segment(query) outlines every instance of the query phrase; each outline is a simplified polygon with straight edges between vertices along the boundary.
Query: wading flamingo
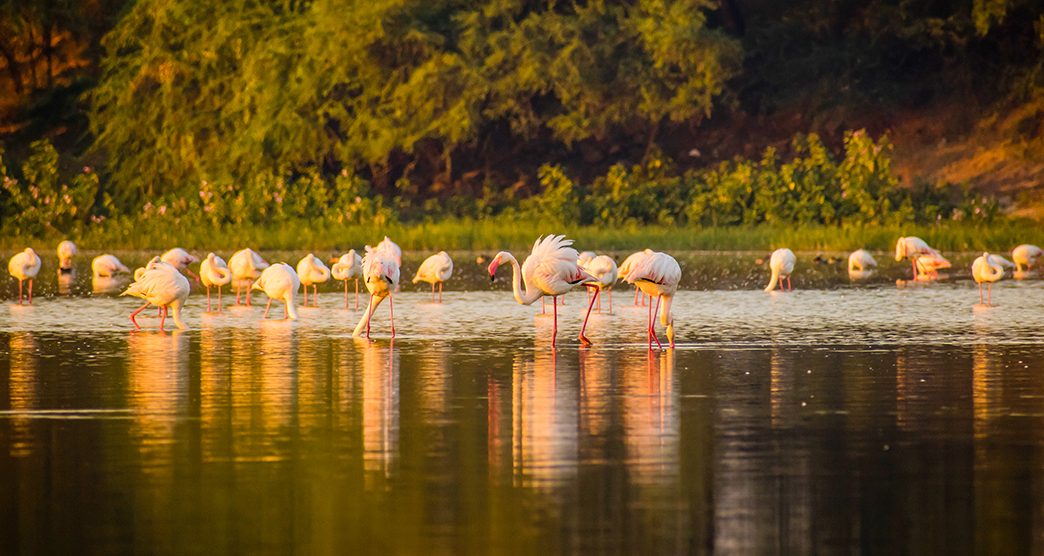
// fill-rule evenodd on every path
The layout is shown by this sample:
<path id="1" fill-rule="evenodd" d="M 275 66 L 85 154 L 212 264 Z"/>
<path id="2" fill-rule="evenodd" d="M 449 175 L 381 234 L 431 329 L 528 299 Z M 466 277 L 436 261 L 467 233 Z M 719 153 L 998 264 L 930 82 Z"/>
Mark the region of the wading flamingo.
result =
<path id="1" fill-rule="evenodd" d="M 370 300 L 365 313 L 353 331 L 353 337 L 359 337 L 365 328 L 366 339 L 370 338 L 370 325 L 373 314 L 377 307 L 386 297 L 389 301 L 391 332 L 391 338 L 395 337 L 393 293 L 398 286 L 400 277 L 400 268 L 393 250 L 379 247 L 377 249 L 367 247 L 367 251 L 362 264 L 365 285 L 370 293 Z M 395 245 L 386 238 L 388 242 Z"/>
<path id="2" fill-rule="evenodd" d="M 949 268 L 949 262 L 942 256 L 940 252 L 931 247 L 920 238 L 913 236 L 908 236 L 897 239 L 895 259 L 897 262 L 909 257 L 911 261 L 913 279 L 918 279 L 919 271 L 923 272 L 926 268 L 929 276 L 937 275 L 937 269 L 945 268 Z M 932 258 L 919 268 L 917 263 L 918 259 L 929 255 Z M 941 266 L 944 262 L 947 266 Z"/>
<path id="3" fill-rule="evenodd" d="M 787 248 L 780 248 L 773 252 L 770 259 L 771 279 L 763 291 L 770 292 L 777 288 L 777 283 L 781 291 L 792 291 L 791 276 L 796 262 L 796 258 L 793 252 Z M 787 284 L 787 288 L 783 288 L 783 280 L 785 277 Z"/>
<path id="4" fill-rule="evenodd" d="M 1020 273 L 1026 270 L 1035 269 L 1038 260 L 1044 252 L 1038 246 L 1030 244 L 1022 244 L 1013 249 L 1011 253 L 1013 262 L 1016 266 L 1016 272 Z"/>
<path id="5" fill-rule="evenodd" d="M 619 279 L 626 282 L 630 271 L 640 261 L 654 253 L 650 248 L 645 250 L 633 253 L 624 259 L 624 261 L 619 265 L 618 270 Z M 640 300 L 641 292 L 640 288 L 636 286 L 635 291 L 634 305 L 638 307 Z M 641 303 L 644 304 L 644 297 L 641 297 Z"/>
<path id="6" fill-rule="evenodd" d="M 150 305 L 156 305 L 160 310 L 160 328 L 162 332 L 169 308 L 173 310 L 173 317 L 176 327 L 183 329 L 188 328 L 181 319 L 181 310 L 189 294 L 190 285 L 186 277 L 173 266 L 162 262 L 152 262 L 139 274 L 135 281 L 120 295 L 130 295 L 144 299 L 147 302 L 129 316 L 136 329 L 141 329 L 134 317 Z"/>
<path id="7" fill-rule="evenodd" d="M 612 286 L 616 282 L 618 275 L 618 269 L 614 260 L 610 257 L 606 255 L 604 255 L 587 258 L 586 262 L 580 262 L 580 267 L 596 279 L 585 283 L 597 298 L 603 290 L 607 290 L 609 298 L 609 312 L 612 313 Z M 599 314 L 601 312 L 600 305 L 600 296 L 597 301 Z M 584 257 L 581 256 L 579 261 L 584 261 Z"/>
<path id="8" fill-rule="evenodd" d="M 917 281 L 930 281 L 939 278 L 938 271 L 951 268 L 952 264 L 946 259 L 940 255 L 925 254 L 917 257 L 913 266 L 918 270 L 915 276 Z"/>
<path id="9" fill-rule="evenodd" d="M 229 260 L 229 267 L 232 273 L 233 285 L 236 291 L 236 305 L 240 305 L 240 297 L 241 291 L 245 291 L 245 305 L 250 306 L 250 297 L 253 284 L 260 276 L 262 271 L 271 266 L 259 254 L 248 248 L 235 252 Z"/>
<path id="10" fill-rule="evenodd" d="M 231 272 L 224 259 L 211 252 L 207 256 L 202 262 L 200 268 L 200 276 L 202 284 L 206 287 L 207 295 L 207 312 L 211 312 L 211 296 L 210 291 L 211 287 L 216 287 L 218 295 L 217 303 L 218 305 L 218 312 L 222 312 L 222 307 L 221 292 L 222 286 L 230 283 L 232 279 Z"/>
<path id="11" fill-rule="evenodd" d="M 18 280 L 19 288 L 19 305 L 23 304 L 23 282 L 28 280 L 28 304 L 32 304 L 33 281 L 38 274 L 41 267 L 41 259 L 31 247 L 24 250 L 14 255 L 10 260 L 8 266 L 9 273 Z"/>
<path id="12" fill-rule="evenodd" d="M 57 254 L 59 262 L 59 274 L 71 273 L 74 269 L 73 261 L 73 257 L 78 254 L 78 250 L 76 246 L 72 241 L 64 240 L 57 245 Z"/>
<path id="13" fill-rule="evenodd" d="M 519 304 L 529 305 L 545 296 L 553 296 L 554 317 L 552 333 L 552 347 L 554 347 L 557 335 L 557 297 L 567 292 L 576 285 L 594 278 L 577 266 L 578 252 L 570 246 L 574 243 L 563 235 L 550 235 L 536 239 L 532 251 L 521 267 L 513 255 L 506 251 L 499 252 L 492 260 L 487 269 L 492 282 L 499 265 L 506 261 L 512 265 L 513 271 L 512 285 L 514 297 Z M 586 345 L 591 345 L 584 335 L 585 326 L 581 328 L 580 341 Z M 522 281 L 525 285 L 525 292 L 522 291 Z"/>
<path id="14" fill-rule="evenodd" d="M 299 261 L 297 268 L 297 273 L 301 283 L 304 287 L 304 307 L 308 307 L 308 287 L 313 286 L 313 305 L 318 308 L 318 284 L 327 282 L 331 276 L 330 269 L 319 259 L 310 253 Z"/>
<path id="15" fill-rule="evenodd" d="M 190 277 L 198 283 L 200 281 L 199 276 L 190 269 L 188 265 L 200 262 L 199 258 L 191 254 L 179 247 L 175 247 L 162 254 L 160 258 L 164 262 L 169 264 Z"/>
<path id="16" fill-rule="evenodd" d="M 345 293 L 344 309 L 348 309 L 348 280 L 354 279 L 355 283 L 355 309 L 358 310 L 359 292 L 359 278 L 362 277 L 362 259 L 354 249 L 351 249 L 332 265 L 331 272 L 333 279 L 344 281 Z"/>
<path id="17" fill-rule="evenodd" d="M 435 301 L 435 285 L 438 284 L 439 290 L 439 303 L 442 303 L 443 282 L 452 277 L 453 269 L 453 262 L 449 255 L 444 251 L 440 252 L 427 258 L 422 264 L 413 278 L 411 283 L 415 284 L 421 281 L 428 282 L 431 286 L 432 303 Z"/>
<path id="18" fill-rule="evenodd" d="M 383 240 L 374 248 L 367 247 L 367 253 L 372 250 L 380 251 L 394 258 L 397 266 L 401 267 L 401 261 L 402 251 L 400 247 L 387 236 L 385 236 Z"/>
<path id="19" fill-rule="evenodd" d="M 91 264 L 93 277 L 106 278 L 113 277 L 120 273 L 131 274 L 130 269 L 126 266 L 116 257 L 110 254 L 103 254 L 94 258 Z"/>
<path id="20" fill-rule="evenodd" d="M 995 262 L 989 253 L 984 253 L 972 263 L 972 276 L 979 286 L 980 300 L 980 304 L 983 304 L 982 286 L 984 282 L 987 284 L 987 291 L 986 304 L 991 305 L 991 295 L 992 283 L 1002 280 L 1004 273 L 1003 267 L 999 264 Z"/>
<path id="21" fill-rule="evenodd" d="M 296 320 L 298 316 L 295 303 L 296 295 L 300 286 L 300 280 L 294 269 L 286 263 L 276 263 L 265 268 L 256 282 L 252 285 L 252 289 L 263 291 L 268 298 L 263 318 L 267 319 L 271 304 L 273 299 L 281 299 L 284 303 L 284 318 Z"/>
<path id="22" fill-rule="evenodd" d="M 858 249 L 850 254 L 848 261 L 848 268 L 849 272 L 865 271 L 877 268 L 877 262 L 871 254 L 864 249 Z"/>
<path id="23" fill-rule="evenodd" d="M 659 252 L 654 252 L 633 266 L 627 276 L 627 282 L 639 287 L 644 293 L 650 297 L 648 325 L 648 347 L 652 349 L 652 340 L 656 341 L 658 347 L 662 349 L 662 345 L 658 339 L 655 330 L 655 321 L 662 299 L 663 305 L 663 311 L 661 315 L 661 322 L 666 328 L 666 334 L 670 347 L 675 347 L 675 337 L 673 325 L 673 315 L 671 311 L 673 301 L 673 297 L 677 290 L 681 277 L 680 265 L 672 256 Z M 655 310 L 651 300 L 654 296 L 656 300 Z"/>

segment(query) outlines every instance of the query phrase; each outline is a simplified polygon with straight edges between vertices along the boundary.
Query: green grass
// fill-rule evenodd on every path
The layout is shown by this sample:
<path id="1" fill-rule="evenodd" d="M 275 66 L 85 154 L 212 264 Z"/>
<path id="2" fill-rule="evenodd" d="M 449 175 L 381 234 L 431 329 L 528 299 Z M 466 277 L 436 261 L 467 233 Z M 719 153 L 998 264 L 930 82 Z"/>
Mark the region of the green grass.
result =
<path id="1" fill-rule="evenodd" d="M 343 250 L 376 243 L 386 234 L 407 250 L 472 250 L 525 249 L 539 234 L 564 233 L 582 250 L 629 250 L 649 247 L 659 250 L 765 250 L 784 246 L 801 251 L 847 251 L 862 247 L 873 250 L 890 250 L 900 235 L 916 235 L 943 251 L 988 251 L 1007 252 L 1020 243 L 1044 244 L 1044 228 L 1031 221 L 1004 220 L 988 225 L 952 222 L 931 226 L 836 227 L 816 225 L 701 228 L 656 226 L 609 228 L 593 226 L 557 226 L 533 221 L 449 219 L 435 223 L 393 224 L 381 227 L 292 221 L 279 225 L 212 228 L 201 226 L 148 225 L 148 222 L 103 224 L 89 228 L 83 235 L 70 237 L 83 248 L 93 250 L 162 249 L 177 245 L 194 250 L 229 250 L 248 246 L 258 249 L 293 250 Z M 48 250 L 64 237 L 29 238 L 7 235 L 0 242 L 0 248 L 11 250 L 30 245 Z"/>

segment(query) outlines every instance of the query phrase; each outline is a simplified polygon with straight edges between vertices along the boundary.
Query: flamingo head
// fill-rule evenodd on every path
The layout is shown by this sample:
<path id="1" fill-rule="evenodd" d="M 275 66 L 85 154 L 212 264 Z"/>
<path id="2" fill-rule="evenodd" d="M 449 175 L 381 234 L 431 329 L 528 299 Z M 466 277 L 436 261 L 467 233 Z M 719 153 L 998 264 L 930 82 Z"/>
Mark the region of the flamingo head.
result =
<path id="1" fill-rule="evenodd" d="M 490 263 L 487 268 L 490 278 L 491 282 L 495 281 L 496 272 L 498 268 L 502 261 L 503 252 L 500 252 L 494 257 Z"/>

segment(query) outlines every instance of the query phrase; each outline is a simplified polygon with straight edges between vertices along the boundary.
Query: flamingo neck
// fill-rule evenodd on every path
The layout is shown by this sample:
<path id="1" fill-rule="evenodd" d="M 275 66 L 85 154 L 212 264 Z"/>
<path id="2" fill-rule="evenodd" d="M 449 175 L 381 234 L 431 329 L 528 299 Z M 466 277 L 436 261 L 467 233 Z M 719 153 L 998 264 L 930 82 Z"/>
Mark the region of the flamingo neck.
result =
<path id="1" fill-rule="evenodd" d="M 777 286 L 778 281 L 779 277 L 779 268 L 772 264 L 771 273 L 770 283 L 766 286 L 765 290 L 766 292 L 773 291 Z"/>
<path id="2" fill-rule="evenodd" d="M 513 255 L 505 252 L 501 257 L 507 260 L 511 263 L 513 271 L 512 283 L 513 293 L 517 302 L 522 305 L 530 305 L 543 296 L 543 293 L 536 288 L 532 288 L 526 280 L 525 285 L 525 292 L 522 291 L 522 282 L 525 281 L 525 277 L 522 273 L 520 265 Z"/>
<path id="3" fill-rule="evenodd" d="M 187 329 L 187 325 L 182 321 L 181 316 L 181 310 L 183 303 L 180 299 L 176 299 L 176 300 L 172 302 L 170 306 L 172 310 L 173 318 L 176 326 L 180 329 Z"/>
<path id="4" fill-rule="evenodd" d="M 291 320 L 296 320 L 298 317 L 295 299 L 296 295 L 293 293 L 287 295 L 284 299 L 286 306 L 287 312 Z M 307 296 L 307 290 L 306 293 Z"/>
<path id="5" fill-rule="evenodd" d="M 673 295 L 661 295 L 662 303 L 661 324 L 665 325 L 665 326 L 673 324 L 673 316 L 672 311 Z"/>

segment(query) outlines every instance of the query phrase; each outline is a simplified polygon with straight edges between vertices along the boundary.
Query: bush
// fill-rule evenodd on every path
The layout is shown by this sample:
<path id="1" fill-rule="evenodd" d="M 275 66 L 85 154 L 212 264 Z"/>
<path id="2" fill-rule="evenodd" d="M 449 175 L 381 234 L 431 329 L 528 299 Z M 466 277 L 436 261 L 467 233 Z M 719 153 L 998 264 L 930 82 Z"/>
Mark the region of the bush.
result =
<path id="1" fill-rule="evenodd" d="M 86 221 L 95 202 L 99 184 L 98 176 L 87 166 L 67 180 L 63 180 L 59 171 L 59 154 L 48 140 L 38 140 L 30 145 L 30 153 L 22 165 L 22 179 L 9 175 L 3 160 L 4 151 L 0 147 L 0 179 L 6 198 L 3 205 L 4 229 L 13 228 L 24 234 L 40 236 L 45 233 L 67 234 Z"/>

